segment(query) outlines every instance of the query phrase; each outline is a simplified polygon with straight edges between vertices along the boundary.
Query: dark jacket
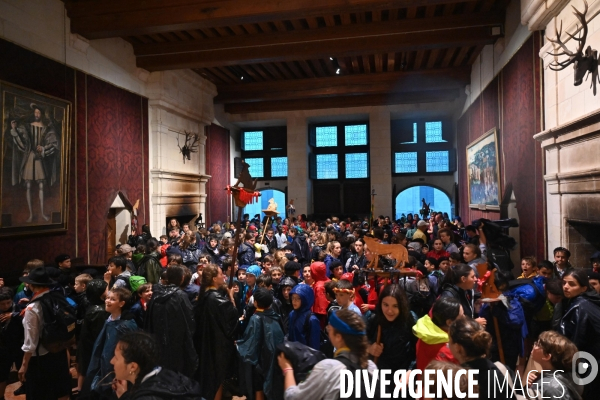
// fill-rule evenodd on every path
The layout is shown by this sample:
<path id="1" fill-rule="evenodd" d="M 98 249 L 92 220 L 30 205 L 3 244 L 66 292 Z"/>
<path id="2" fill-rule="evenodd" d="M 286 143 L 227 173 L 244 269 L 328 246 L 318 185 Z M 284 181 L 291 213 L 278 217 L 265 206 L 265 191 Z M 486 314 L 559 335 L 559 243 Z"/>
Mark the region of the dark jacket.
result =
<path id="1" fill-rule="evenodd" d="M 323 247 L 316 245 L 311 249 L 311 262 L 316 261 L 318 260 L 319 256 L 320 253 L 324 251 Z"/>
<path id="2" fill-rule="evenodd" d="M 533 388 L 537 388 L 536 395 L 531 397 L 539 400 L 546 399 L 577 400 L 581 400 L 582 398 L 583 387 L 575 384 L 570 374 L 559 371 L 552 371 L 554 372 L 544 374 L 543 381 L 541 376 L 534 381 Z M 533 394 L 534 390 L 529 390 Z"/>
<path id="3" fill-rule="evenodd" d="M 280 300 L 281 304 L 281 311 L 280 315 L 282 319 L 284 334 L 288 336 L 289 328 L 289 315 L 293 310 L 293 306 L 291 302 L 291 293 L 288 300 L 285 299 L 282 292 L 284 287 L 292 287 L 296 286 L 296 282 L 289 277 L 284 276 L 281 280 L 276 291 L 276 298 Z"/>
<path id="4" fill-rule="evenodd" d="M 159 260 L 160 255 L 157 251 L 145 255 L 140 261 L 138 267 L 138 275 L 146 278 L 147 282 L 155 284 L 159 283 L 160 277 L 162 273 L 162 267 Z"/>
<path id="5" fill-rule="evenodd" d="M 594 291 L 588 291 L 572 299 L 565 299 L 561 307 L 555 307 L 555 313 L 562 313 L 558 328 L 558 332 L 572 341 L 577 347 L 579 351 L 586 351 L 593 355 L 597 360 L 600 359 L 600 342 L 597 340 L 600 335 L 600 296 Z"/>
<path id="6" fill-rule="evenodd" d="M 196 325 L 194 319 L 192 306 L 186 293 L 174 285 L 153 285 L 153 296 L 147 307 L 144 329 L 148 332 L 155 335 L 161 348 L 160 365 L 179 373 L 192 377 L 198 366 L 198 356 L 193 350 L 193 338 Z"/>
<path id="7" fill-rule="evenodd" d="M 450 284 L 445 284 L 439 297 L 452 297 L 460 301 L 464 312 L 464 315 L 470 318 L 475 318 L 476 316 L 474 309 L 474 295 L 473 290 L 464 290 L 454 285 Z"/>
<path id="8" fill-rule="evenodd" d="M 249 244 L 245 242 L 239 246 L 238 253 L 238 259 L 239 265 L 254 265 L 256 261 L 255 260 L 255 251 L 254 247 Z"/>
<path id="9" fill-rule="evenodd" d="M 479 399 L 494 399 L 498 400 L 505 399 L 514 399 L 515 397 L 506 383 L 504 385 L 505 378 L 501 371 L 487 358 L 479 358 L 462 364 L 464 367 L 478 371 L 477 377 L 479 386 Z M 499 382 L 499 384 L 493 382 Z"/>
<path id="10" fill-rule="evenodd" d="M 293 248 L 293 253 L 297 256 L 299 264 L 303 265 L 306 263 L 310 263 L 311 259 L 311 253 L 308 245 L 306 236 L 298 233 L 296 237 L 293 240 L 292 244 Z"/>
<path id="11" fill-rule="evenodd" d="M 109 362 L 113 357 L 116 346 L 119 340 L 125 333 L 139 329 L 134 320 L 121 319 L 114 321 L 106 321 L 102 329 L 95 342 L 89 366 L 87 371 L 87 375 L 86 379 L 91 378 L 91 390 L 102 393 L 111 392 L 110 386 L 102 386 L 106 382 L 101 380 L 109 373 L 114 370 L 113 365 Z"/>
<path id="12" fill-rule="evenodd" d="M 87 299 L 90 304 L 86 310 L 83 319 L 79 336 L 77 351 L 78 370 L 81 375 L 86 375 L 96 340 L 103 328 L 106 320 L 109 314 L 105 310 L 104 300 L 101 297 L 105 291 L 107 286 L 106 282 L 99 280 L 93 280 L 87 284 L 86 295 Z"/>
<path id="13" fill-rule="evenodd" d="M 181 374 L 163 368 L 158 374 L 149 378 L 145 381 L 134 391 L 128 391 L 120 400 L 195 400 L 201 398 L 201 394 L 200 385 L 195 381 Z"/>
<path id="14" fill-rule="evenodd" d="M 265 235 L 264 238 L 264 242 L 263 242 L 267 247 L 269 251 L 269 254 L 273 254 L 277 249 L 277 240 L 274 235 L 273 237 L 270 241 L 267 235 Z"/>
<path id="15" fill-rule="evenodd" d="M 417 340 L 412 331 L 414 320 L 411 315 L 409 323 L 404 324 L 398 319 L 391 323 L 386 320 L 381 324 L 382 328 L 381 341 L 383 345 L 383 351 L 377 362 L 378 369 L 390 369 L 395 371 L 401 369 L 409 369 L 410 364 L 416 357 L 416 344 Z M 374 312 L 368 320 L 367 329 L 367 336 L 370 343 L 376 342 L 379 323 L 379 318 Z"/>
<path id="16" fill-rule="evenodd" d="M 253 378 L 253 368 L 258 371 L 262 380 L 265 397 L 271 400 L 283 400 L 282 376 L 277 367 L 277 350 L 276 346 L 284 341 L 281 318 L 270 308 L 260 312 L 256 312 L 251 318 L 242 338 L 236 342 L 242 365 L 240 380 L 247 399 L 250 400 L 254 399 Z"/>
<path id="17" fill-rule="evenodd" d="M 238 322 L 238 313 L 233 303 L 218 290 L 209 289 L 201 294 L 195 310 L 195 318 L 197 325 L 195 340 L 195 347 L 201 362 L 196 374 L 196 379 L 200 382 L 202 390 L 202 397 L 206 399 L 213 399 L 223 381 L 233 375 L 234 362 L 236 353 L 235 342 Z"/>

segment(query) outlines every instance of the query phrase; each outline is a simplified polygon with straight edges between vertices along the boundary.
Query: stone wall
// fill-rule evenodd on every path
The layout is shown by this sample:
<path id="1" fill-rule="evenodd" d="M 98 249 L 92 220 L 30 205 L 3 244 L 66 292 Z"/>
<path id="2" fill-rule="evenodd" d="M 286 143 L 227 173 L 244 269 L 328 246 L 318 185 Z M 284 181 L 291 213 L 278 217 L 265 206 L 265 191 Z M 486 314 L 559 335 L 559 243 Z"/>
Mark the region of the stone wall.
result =
<path id="1" fill-rule="evenodd" d="M 600 170 L 598 160 L 600 149 L 600 95 L 595 96 L 590 86 L 590 78 L 578 86 L 574 86 L 574 70 L 572 66 L 560 71 L 553 71 L 547 67 L 554 61 L 564 61 L 566 56 L 555 57 L 549 53 L 561 52 L 547 39 L 539 52 L 543 65 L 545 125 L 535 137 L 540 141 L 543 152 L 545 168 L 544 174 L 546 202 L 547 256 L 552 258 L 552 250 L 559 246 L 568 247 L 573 254 L 573 263 L 577 266 L 588 266 L 591 253 L 600 248 L 600 241 L 582 233 L 589 230 L 582 225 L 593 223 L 596 231 L 600 220 Z M 526 1 L 521 23 L 537 29 L 544 29 L 547 37 L 556 38 L 556 26 L 563 26 L 562 40 L 570 50 L 575 51 L 578 43 L 569 39 L 566 33 L 573 35 L 582 26 L 573 13 L 572 6 L 583 12 L 585 6 L 583 0 L 561 1 L 557 0 L 542 12 L 544 7 L 539 8 L 537 13 L 525 12 L 534 9 L 538 1 Z M 600 0 L 590 1 L 587 14 L 588 32 L 586 45 L 594 49 L 600 49 Z"/>

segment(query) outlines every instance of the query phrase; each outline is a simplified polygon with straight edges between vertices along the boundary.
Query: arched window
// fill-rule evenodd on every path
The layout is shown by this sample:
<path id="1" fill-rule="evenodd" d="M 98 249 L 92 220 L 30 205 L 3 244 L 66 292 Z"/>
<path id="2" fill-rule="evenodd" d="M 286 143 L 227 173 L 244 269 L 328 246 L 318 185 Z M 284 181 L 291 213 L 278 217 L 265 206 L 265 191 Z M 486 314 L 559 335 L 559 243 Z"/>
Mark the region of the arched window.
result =
<path id="1" fill-rule="evenodd" d="M 397 195 L 395 201 L 396 219 L 401 218 L 402 214 L 412 213 L 410 214 L 418 213 L 422 207 L 422 199 L 424 198 L 426 203 L 430 204 L 430 210 L 438 212 L 446 212 L 451 217 L 451 199 L 442 191 L 430 186 L 414 186 L 404 190 Z"/>
<path id="2" fill-rule="evenodd" d="M 264 189 L 260 191 L 261 195 L 257 202 L 248 205 L 244 207 L 243 214 L 249 214 L 251 220 L 256 214 L 261 214 L 261 221 L 265 214 L 261 212 L 269 206 L 269 201 L 272 197 L 277 205 L 277 209 L 280 213 L 279 216 L 285 216 L 285 206 L 286 208 L 285 194 L 283 191 L 275 189 Z"/>

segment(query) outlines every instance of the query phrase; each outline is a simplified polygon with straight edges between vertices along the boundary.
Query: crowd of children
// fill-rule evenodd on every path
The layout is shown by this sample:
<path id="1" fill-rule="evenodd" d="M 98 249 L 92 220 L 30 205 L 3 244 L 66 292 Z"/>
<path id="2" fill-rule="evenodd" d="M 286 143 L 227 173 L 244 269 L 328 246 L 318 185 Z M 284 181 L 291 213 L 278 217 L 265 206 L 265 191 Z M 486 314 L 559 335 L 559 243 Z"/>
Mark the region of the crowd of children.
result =
<path id="1" fill-rule="evenodd" d="M 391 369 L 468 368 L 500 374 L 505 370 L 527 373 L 533 363 L 566 373 L 555 376 L 554 387 L 563 382 L 571 399 L 590 398 L 599 384 L 595 380 L 583 390 L 572 381 L 570 361 L 578 348 L 600 361 L 600 346 L 595 339 L 600 332 L 600 255 L 593 257 L 590 269 L 572 267 L 568 248 L 554 249 L 554 262 L 524 256 L 517 279 L 513 279 L 511 268 L 493 262 L 497 250 L 483 225 L 462 227 L 460 221 L 449 222 L 442 214 L 433 214 L 428 222 L 410 217 L 394 222 L 380 216 L 370 228 L 364 221 L 339 221 L 336 217 L 318 224 L 304 218 L 278 220 L 266 227 L 259 219 L 246 220 L 240 233 L 229 224 L 195 232 L 173 219 L 159 240 L 138 237 L 120 246 L 103 271 L 76 271 L 67 255 L 59 255 L 52 267 L 37 259 L 28 262 L 16 292 L 0 283 L 0 388 L 3 394 L 12 366 L 18 369 L 23 392 L 33 399 L 80 397 L 110 399 L 134 395 L 140 386 L 122 379 L 115 367 L 135 345 L 129 343 L 129 333 L 144 330 L 151 336 L 141 338 L 150 350 L 157 346 L 163 350 L 152 363 L 176 375 L 178 381 L 210 400 L 237 393 L 251 399 L 335 398 L 340 389 L 331 374 L 341 368 Z M 74 342 L 57 352 L 48 351 L 40 340 L 42 327 L 51 318 L 36 299 L 61 295 L 77 320 Z M 364 272 L 373 258 L 363 236 L 369 236 L 383 244 L 399 244 L 407 247 L 409 276 L 394 280 Z M 294 377 L 294 362 L 278 354 L 285 339 L 323 352 L 329 358 L 312 366 L 318 372 L 301 382 Z M 493 270 L 497 290 L 503 295 L 493 305 L 482 301 L 482 287 L 491 275 L 479 269 L 485 262 Z M 76 359 L 78 380 L 72 393 L 67 354 Z M 236 234 L 243 238 L 235 261 L 231 256 Z M 396 262 L 382 256 L 378 262 L 385 270 Z M 495 383 L 479 380 L 480 395 Z M 514 398 L 508 391 L 498 398 Z M 540 378 L 535 373 L 529 384 Z"/>

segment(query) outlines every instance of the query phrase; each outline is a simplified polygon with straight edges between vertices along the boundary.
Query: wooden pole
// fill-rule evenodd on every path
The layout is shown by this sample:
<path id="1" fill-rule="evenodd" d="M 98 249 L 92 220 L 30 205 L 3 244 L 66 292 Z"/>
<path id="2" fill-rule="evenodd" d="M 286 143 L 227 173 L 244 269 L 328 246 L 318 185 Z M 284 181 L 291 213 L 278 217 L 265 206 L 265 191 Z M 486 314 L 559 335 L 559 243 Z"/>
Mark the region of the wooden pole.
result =
<path id="1" fill-rule="evenodd" d="M 264 239 L 265 235 L 268 225 L 269 227 L 270 216 L 267 216 L 267 220 L 265 225 L 263 226 L 263 230 L 261 239 L 260 243 L 262 246 Z"/>
<path id="2" fill-rule="evenodd" d="M 234 247 L 232 254 L 232 266 L 229 279 L 228 287 L 230 290 L 233 286 L 235 271 L 235 265 L 237 261 L 237 257 L 238 249 L 241 244 L 240 231 L 241 233 L 241 221 L 242 217 L 243 209 L 242 207 L 238 207 L 238 214 L 236 224 L 235 234 Z"/>
<path id="3" fill-rule="evenodd" d="M 504 365 L 505 363 L 505 359 L 504 352 L 502 344 L 501 336 L 500 335 L 500 331 L 497 319 L 494 315 L 493 320 L 496 338 L 499 355 L 500 360 Z"/>
<path id="4" fill-rule="evenodd" d="M 380 344 L 381 340 L 382 332 L 382 328 L 380 324 L 378 327 L 376 342 L 376 344 Z M 377 364 L 378 360 L 379 357 L 377 356 L 378 357 L 374 357 L 374 363 Z"/>

